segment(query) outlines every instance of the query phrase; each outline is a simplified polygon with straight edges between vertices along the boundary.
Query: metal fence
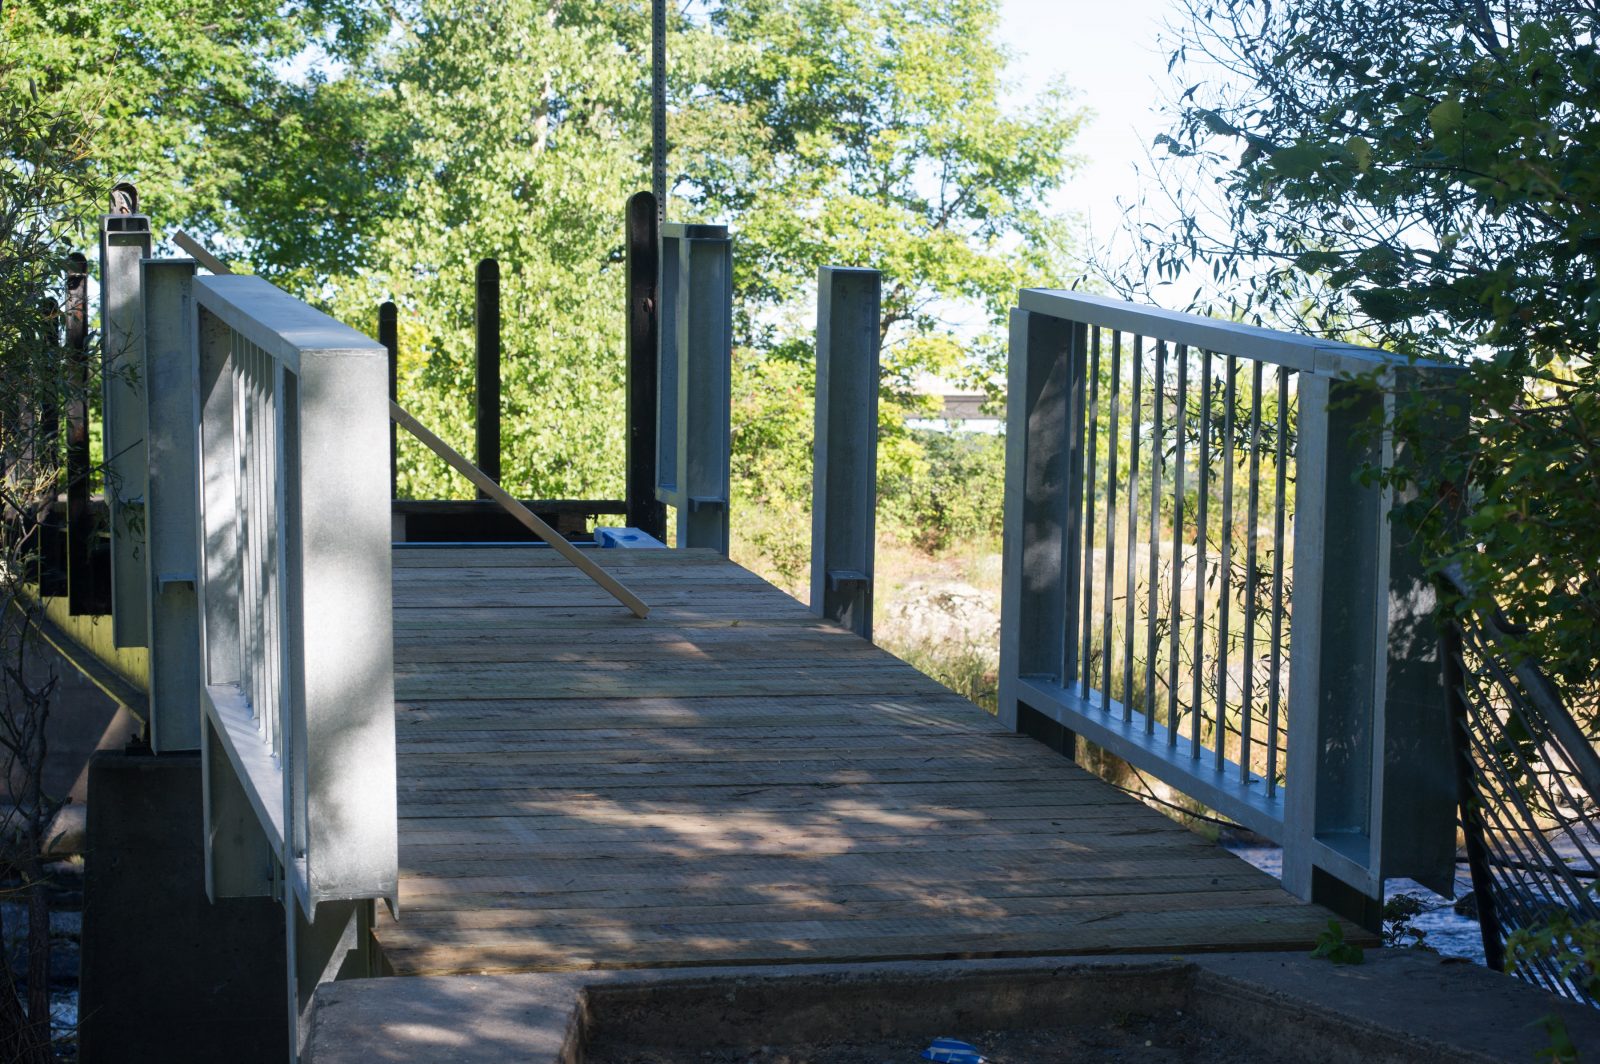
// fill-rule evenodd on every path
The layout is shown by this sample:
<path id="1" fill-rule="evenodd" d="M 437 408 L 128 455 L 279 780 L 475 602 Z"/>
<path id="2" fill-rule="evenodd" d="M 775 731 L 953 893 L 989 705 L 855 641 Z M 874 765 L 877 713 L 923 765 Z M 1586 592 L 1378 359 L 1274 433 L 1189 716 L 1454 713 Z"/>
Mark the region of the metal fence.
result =
<path id="1" fill-rule="evenodd" d="M 1453 789 L 1436 639 L 1428 637 L 1433 596 L 1407 535 L 1388 518 L 1404 497 L 1371 473 L 1393 466 L 1400 443 L 1381 429 L 1410 397 L 1452 385 L 1451 367 L 1409 364 L 1379 352 L 1069 292 L 1031 290 L 1013 313 L 1010 363 L 1000 714 L 1012 726 L 1032 730 L 1041 719 L 1086 739 L 1212 809 L 1285 846 L 1285 885 L 1309 898 L 1326 876 L 1377 898 L 1384 877 L 1403 875 L 1441 886 L 1453 879 Z"/>
<path id="2" fill-rule="evenodd" d="M 1463 611 L 1445 625 L 1446 673 L 1459 766 L 1461 819 L 1487 961 L 1491 968 L 1508 969 L 1547 990 L 1600 1006 L 1600 986 L 1594 985 L 1590 941 L 1600 926 L 1600 902 L 1595 893 L 1600 877 L 1600 812 L 1594 804 L 1600 792 L 1600 757 L 1546 675 L 1519 650 L 1518 634 L 1498 611 Z M 1467 589 L 1452 576 L 1445 577 L 1452 591 L 1465 596 Z M 1526 940 L 1517 948 L 1507 949 L 1520 931 Z"/>

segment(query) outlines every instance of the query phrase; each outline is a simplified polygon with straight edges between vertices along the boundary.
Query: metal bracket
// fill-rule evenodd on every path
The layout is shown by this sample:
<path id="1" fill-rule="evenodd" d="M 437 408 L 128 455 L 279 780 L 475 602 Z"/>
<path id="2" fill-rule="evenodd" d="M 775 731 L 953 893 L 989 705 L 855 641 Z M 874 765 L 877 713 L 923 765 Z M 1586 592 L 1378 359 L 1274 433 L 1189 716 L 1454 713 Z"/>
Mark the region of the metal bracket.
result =
<path id="1" fill-rule="evenodd" d="M 827 575 L 828 590 L 832 591 L 849 590 L 870 586 L 872 579 L 860 570 L 828 570 Z"/>

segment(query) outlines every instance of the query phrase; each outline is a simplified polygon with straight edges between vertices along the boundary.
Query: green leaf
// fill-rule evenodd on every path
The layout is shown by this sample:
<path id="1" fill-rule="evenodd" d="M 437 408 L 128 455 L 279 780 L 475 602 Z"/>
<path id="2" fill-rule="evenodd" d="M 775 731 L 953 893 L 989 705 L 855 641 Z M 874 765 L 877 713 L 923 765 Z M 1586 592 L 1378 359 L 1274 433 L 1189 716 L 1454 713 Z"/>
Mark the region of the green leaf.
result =
<path id="1" fill-rule="evenodd" d="M 1464 107 L 1458 99 L 1445 99 L 1429 110 L 1428 119 L 1429 126 L 1437 136 L 1447 136 L 1460 130 L 1464 116 Z"/>

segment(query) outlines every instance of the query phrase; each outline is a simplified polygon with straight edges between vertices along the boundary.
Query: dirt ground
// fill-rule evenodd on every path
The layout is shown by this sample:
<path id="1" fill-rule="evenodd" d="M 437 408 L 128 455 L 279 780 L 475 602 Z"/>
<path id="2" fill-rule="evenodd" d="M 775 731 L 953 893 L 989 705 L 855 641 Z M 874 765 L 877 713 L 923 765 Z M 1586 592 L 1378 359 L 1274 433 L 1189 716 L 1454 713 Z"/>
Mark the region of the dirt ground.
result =
<path id="1" fill-rule="evenodd" d="M 1178 1013 L 1166 1017 L 1133 1020 L 1094 1027 L 1041 1028 L 1022 1031 L 945 1032 L 974 1045 L 989 1064 L 1079 1064 L 1106 1062 L 1132 1064 L 1270 1064 L 1267 1058 L 1203 1023 Z M 683 1048 L 667 1049 L 597 1044 L 584 1057 L 586 1064 L 917 1064 L 927 1043 L 913 1045 L 903 1041 L 841 1040 L 803 1044 L 710 1049 Z"/>

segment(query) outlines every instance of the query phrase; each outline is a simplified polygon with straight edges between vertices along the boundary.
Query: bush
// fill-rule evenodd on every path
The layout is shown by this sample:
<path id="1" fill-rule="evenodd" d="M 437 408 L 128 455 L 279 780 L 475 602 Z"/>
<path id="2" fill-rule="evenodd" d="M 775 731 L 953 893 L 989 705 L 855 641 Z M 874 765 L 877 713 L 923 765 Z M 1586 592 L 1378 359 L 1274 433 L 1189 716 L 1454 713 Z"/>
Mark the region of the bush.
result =
<path id="1" fill-rule="evenodd" d="M 946 549 L 951 543 L 999 535 L 1003 520 L 1005 442 L 1003 436 L 913 429 L 906 432 L 915 457 L 891 469 L 879 472 L 879 526 L 884 530 L 931 553 Z"/>

